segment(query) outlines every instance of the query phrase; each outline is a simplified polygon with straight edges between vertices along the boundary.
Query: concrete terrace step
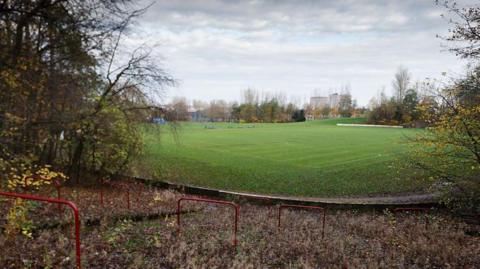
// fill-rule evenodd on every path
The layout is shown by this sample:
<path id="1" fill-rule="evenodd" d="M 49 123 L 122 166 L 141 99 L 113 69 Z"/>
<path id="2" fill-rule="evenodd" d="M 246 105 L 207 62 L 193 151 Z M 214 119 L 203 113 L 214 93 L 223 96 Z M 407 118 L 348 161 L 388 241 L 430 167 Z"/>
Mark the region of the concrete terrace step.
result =
<path id="1" fill-rule="evenodd" d="M 287 201 L 305 202 L 326 204 L 365 205 L 404 205 L 427 204 L 433 204 L 438 202 L 439 198 L 439 194 L 420 194 L 400 196 L 365 197 L 352 197 L 354 198 L 346 197 L 331 198 L 311 197 L 296 197 L 282 196 L 262 195 L 238 192 L 220 191 L 221 192 L 227 194 L 262 199 L 267 199 Z"/>
<path id="2" fill-rule="evenodd" d="M 330 198 L 314 197 L 298 197 L 271 195 L 255 194 L 251 193 L 230 191 L 215 189 L 200 187 L 150 179 L 136 177 L 132 177 L 137 181 L 157 187 L 162 188 L 168 188 L 177 190 L 186 194 L 206 196 L 216 198 L 232 200 L 237 200 L 251 202 L 277 204 L 281 203 L 298 204 L 312 204 L 326 206 L 334 208 L 366 208 L 370 207 L 375 208 L 385 208 L 405 206 L 438 206 L 440 198 L 440 194 L 422 194 L 400 195 L 369 197 L 334 197 Z"/>

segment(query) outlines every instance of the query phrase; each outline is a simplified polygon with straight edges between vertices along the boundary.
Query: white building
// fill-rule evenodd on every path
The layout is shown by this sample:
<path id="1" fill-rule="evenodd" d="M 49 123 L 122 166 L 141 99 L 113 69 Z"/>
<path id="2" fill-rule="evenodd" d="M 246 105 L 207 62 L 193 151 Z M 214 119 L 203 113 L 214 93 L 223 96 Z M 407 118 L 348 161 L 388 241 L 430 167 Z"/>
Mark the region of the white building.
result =
<path id="1" fill-rule="evenodd" d="M 341 95 L 340 95 L 337 93 L 332 93 L 334 94 L 330 94 L 328 100 L 329 98 L 329 106 L 332 108 L 338 108 L 340 101 Z"/>
<path id="2" fill-rule="evenodd" d="M 311 97 L 310 100 L 310 106 L 314 108 L 315 109 L 320 109 L 325 107 L 329 105 L 329 98 L 327 97 L 317 96 L 319 97 Z"/>
<path id="3" fill-rule="evenodd" d="M 332 93 L 334 94 L 331 94 L 327 97 L 320 96 L 312 97 L 310 99 L 310 106 L 315 109 L 321 109 L 327 106 L 331 108 L 338 108 L 340 101 L 342 95 L 341 95 L 337 93 Z"/>

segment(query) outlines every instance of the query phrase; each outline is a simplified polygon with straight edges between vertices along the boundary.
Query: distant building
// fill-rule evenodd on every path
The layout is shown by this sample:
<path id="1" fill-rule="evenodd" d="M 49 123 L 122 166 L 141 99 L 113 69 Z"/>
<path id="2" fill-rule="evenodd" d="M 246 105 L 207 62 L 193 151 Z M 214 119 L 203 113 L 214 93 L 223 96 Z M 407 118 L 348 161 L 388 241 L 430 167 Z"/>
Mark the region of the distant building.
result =
<path id="1" fill-rule="evenodd" d="M 157 124 L 164 125 L 168 123 L 167 120 L 166 120 L 162 117 L 154 117 L 152 120 L 153 123 Z"/>
<path id="2" fill-rule="evenodd" d="M 197 122 L 202 121 L 206 121 L 207 119 L 202 113 L 201 111 L 193 109 L 194 108 L 189 108 L 188 110 L 189 120 L 191 121 L 195 121 Z"/>
<path id="3" fill-rule="evenodd" d="M 319 97 L 311 97 L 310 100 L 310 106 L 314 108 L 315 109 L 320 109 L 325 107 L 329 105 L 329 98 L 327 97 L 317 96 Z"/>
<path id="4" fill-rule="evenodd" d="M 328 100 L 329 98 L 329 106 L 332 108 L 338 108 L 340 101 L 341 95 L 340 95 L 337 93 L 332 93 L 334 94 L 330 94 Z"/>
<path id="5" fill-rule="evenodd" d="M 308 111 L 306 116 L 307 120 L 312 120 L 320 118 L 329 117 L 338 117 L 339 115 L 334 111 L 338 111 L 339 105 L 340 105 L 340 101 L 343 95 L 336 93 L 332 93 L 328 97 L 322 96 L 315 96 L 310 98 L 310 110 Z M 328 116 L 324 113 L 326 112 L 321 110 L 328 107 L 331 111 Z"/>
<path id="6" fill-rule="evenodd" d="M 337 93 L 332 93 L 334 94 L 331 94 L 327 97 L 321 96 L 311 97 L 310 100 L 310 106 L 315 109 L 321 109 L 327 106 L 331 107 L 332 108 L 336 108 L 339 106 L 340 100 L 342 95 L 341 95 Z"/>

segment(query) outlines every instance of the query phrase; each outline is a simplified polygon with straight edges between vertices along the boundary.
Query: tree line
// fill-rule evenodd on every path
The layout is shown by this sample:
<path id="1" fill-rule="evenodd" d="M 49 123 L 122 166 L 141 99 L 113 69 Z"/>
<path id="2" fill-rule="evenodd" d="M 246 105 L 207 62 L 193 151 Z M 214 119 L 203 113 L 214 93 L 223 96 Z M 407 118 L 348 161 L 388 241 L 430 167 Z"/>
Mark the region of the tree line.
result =
<path id="1" fill-rule="evenodd" d="M 345 117 L 366 117 L 368 122 L 372 124 L 401 125 L 408 127 L 424 127 L 428 125 L 421 117 L 419 106 L 435 105 L 435 98 L 427 94 L 426 86 L 419 82 L 411 83 L 411 75 L 405 67 L 399 67 L 392 83 L 394 94 L 389 98 L 383 88 L 377 96 L 372 98 L 368 107 L 358 106 L 356 100 L 352 97 L 349 87 L 345 86 L 339 91 L 326 97 L 313 97 L 318 98 L 333 99 L 321 104 L 288 102 L 283 94 L 279 93 L 275 94 L 262 92 L 254 89 L 247 89 L 243 91 L 241 101 L 228 102 L 220 99 L 208 101 L 194 100 L 190 101 L 184 97 L 175 97 L 166 107 L 163 116 L 170 120 L 183 121 L 210 121 L 243 122 L 254 123 L 258 122 L 273 123 L 280 123 L 300 121 L 304 121 L 308 118 L 315 119 Z"/>
<path id="2" fill-rule="evenodd" d="M 394 76 L 392 83 L 393 95 L 388 97 L 383 88 L 378 95 L 370 100 L 367 116 L 368 116 L 368 122 L 372 124 L 402 125 L 406 127 L 426 127 L 429 123 L 423 120 L 420 108 L 427 106 L 434 107 L 436 104 L 436 99 L 433 95 L 429 93 L 429 89 L 430 85 L 418 82 L 412 83 L 411 75 L 407 68 L 400 66 Z"/>
<path id="3" fill-rule="evenodd" d="M 198 121 L 216 121 L 237 122 L 260 123 L 258 122 L 273 123 L 298 122 L 305 121 L 305 110 L 292 102 L 287 102 L 285 96 L 279 93 L 275 94 L 267 93 L 263 93 L 254 89 L 247 89 L 242 92 L 242 102 L 228 102 L 224 100 L 213 100 L 209 102 L 194 100 L 190 102 L 185 98 L 175 98 L 167 105 L 165 115 L 169 119 L 183 121 L 189 120 Z"/>

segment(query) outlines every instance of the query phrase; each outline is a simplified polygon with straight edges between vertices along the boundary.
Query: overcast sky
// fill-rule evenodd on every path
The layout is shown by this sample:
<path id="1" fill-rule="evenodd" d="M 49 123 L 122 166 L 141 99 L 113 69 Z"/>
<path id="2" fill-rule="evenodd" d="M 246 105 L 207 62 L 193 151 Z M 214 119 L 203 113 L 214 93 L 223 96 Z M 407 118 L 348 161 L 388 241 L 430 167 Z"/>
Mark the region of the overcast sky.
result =
<path id="1" fill-rule="evenodd" d="M 158 0 L 138 22 L 130 37 L 129 43 L 139 43 L 158 44 L 157 51 L 164 68 L 180 82 L 176 88 L 169 90 L 168 97 L 185 96 L 189 99 L 210 100 L 214 99 L 239 100 L 241 90 L 250 87 L 263 91 L 282 92 L 289 98 L 304 99 L 311 96 L 315 90 L 325 93 L 339 88 L 343 85 L 350 85 L 352 95 L 364 106 L 384 85 L 390 94 L 392 78 L 398 66 L 402 65 L 410 70 L 415 80 L 441 77 L 442 72 L 461 73 L 466 63 L 441 47 L 445 42 L 435 36 L 445 33 L 450 25 L 440 15 L 446 11 L 435 5 L 433 0 L 361 1 L 268 1 L 254 0 L 250 1 L 188 0 L 177 1 L 167 0 Z"/>

